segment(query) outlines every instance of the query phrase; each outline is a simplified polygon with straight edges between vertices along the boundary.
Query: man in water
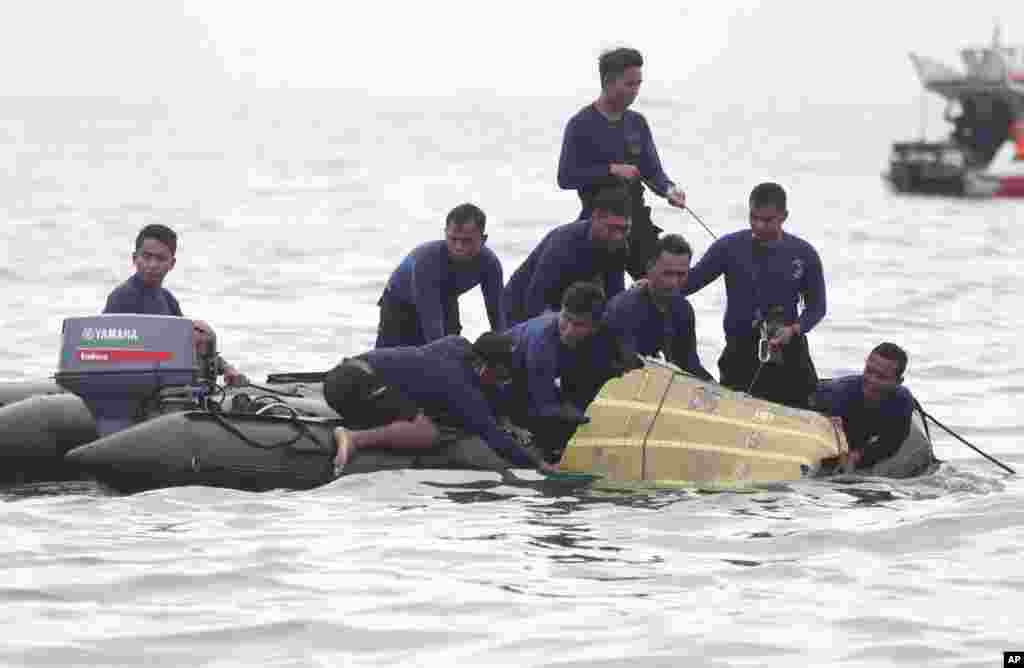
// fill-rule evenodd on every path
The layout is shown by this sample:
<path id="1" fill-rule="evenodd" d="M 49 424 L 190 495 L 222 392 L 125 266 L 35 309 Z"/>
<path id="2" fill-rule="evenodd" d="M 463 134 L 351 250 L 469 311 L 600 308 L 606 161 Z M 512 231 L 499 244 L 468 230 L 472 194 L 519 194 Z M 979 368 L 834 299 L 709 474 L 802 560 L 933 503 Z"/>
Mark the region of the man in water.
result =
<path id="1" fill-rule="evenodd" d="M 604 291 L 607 298 L 625 290 L 625 277 L 624 273 L 626 237 L 630 228 L 628 191 L 622 185 L 602 188 L 593 198 L 593 208 L 589 217 L 556 228 L 549 232 L 523 263 L 514 272 L 504 290 L 504 300 L 509 326 L 514 325 L 539 315 L 546 310 L 558 310 L 567 287 L 578 281 L 592 282 Z"/>
<path id="2" fill-rule="evenodd" d="M 531 432 L 533 441 L 547 450 L 550 461 L 556 461 L 562 449 L 579 424 L 586 423 L 585 410 L 606 380 L 621 373 L 612 339 L 600 328 L 606 300 L 602 291 L 590 282 L 578 282 L 567 288 L 559 312 L 548 312 L 516 325 L 505 333 L 516 342 L 511 370 L 513 382 L 500 397 L 499 406 L 513 424 Z"/>
<path id="3" fill-rule="evenodd" d="M 627 183 L 630 194 L 630 216 L 634 225 L 629 238 L 630 250 L 627 269 L 635 280 L 643 275 L 654 252 L 654 245 L 661 229 L 652 224 L 649 208 L 643 204 L 644 183 L 674 206 L 682 208 L 687 204 L 684 192 L 669 179 L 663 170 L 650 129 L 644 116 L 629 109 L 637 97 L 642 80 L 643 57 L 636 49 L 619 48 L 602 54 L 598 62 L 601 90 L 599 98 L 572 117 L 565 128 L 558 168 L 558 185 L 564 189 L 576 189 L 583 204 L 579 219 L 589 218 L 593 208 L 593 197 L 600 188 L 615 182 Z"/>
<path id="4" fill-rule="evenodd" d="M 680 235 L 671 234 L 660 237 L 656 246 L 657 255 L 649 262 L 646 280 L 613 298 L 608 304 L 605 321 L 610 333 L 618 337 L 625 349 L 638 355 L 653 356 L 662 351 L 668 361 L 703 380 L 714 381 L 713 377 L 702 365 L 697 351 L 694 309 L 682 293 L 690 270 L 692 250 L 688 242 Z"/>
<path id="5" fill-rule="evenodd" d="M 514 339 L 487 332 L 472 345 L 461 336 L 447 336 L 421 347 L 379 348 L 343 361 L 328 373 L 324 383 L 324 399 L 344 420 L 346 427 L 334 430 L 337 447 L 336 471 L 340 472 L 355 453 L 362 448 L 383 448 L 407 451 L 427 451 L 454 446 L 467 437 L 482 439 L 494 454 L 490 457 L 479 457 L 488 448 L 468 449 L 476 453 L 476 459 L 452 464 L 470 467 L 504 469 L 512 465 L 550 469 L 541 459 L 520 445 L 512 435 L 499 429 L 492 407 L 484 393 L 486 387 L 495 385 L 507 379 Z"/>
<path id="6" fill-rule="evenodd" d="M 503 273 L 500 261 L 492 251 L 484 246 L 487 237 L 485 233 L 486 217 L 483 211 L 475 205 L 467 203 L 453 208 L 446 218 L 444 239 L 422 244 L 405 257 L 392 274 L 379 303 L 381 315 L 375 348 L 423 345 L 447 335 L 461 333 L 458 296 L 480 284 L 492 330 L 501 332 L 505 327 L 505 317 L 502 302 Z"/>
<path id="7" fill-rule="evenodd" d="M 182 317 L 182 311 L 176 298 L 169 290 L 163 287 L 164 280 L 176 263 L 177 235 L 171 228 L 160 224 L 148 224 L 137 235 L 132 260 L 137 273 L 113 290 L 108 297 L 102 313 L 165 315 Z M 216 335 L 209 324 L 201 320 L 193 320 L 194 344 L 199 357 L 210 362 L 209 376 L 211 380 L 222 374 L 227 385 L 243 385 L 248 383 L 248 379 L 216 352 Z"/>
<path id="8" fill-rule="evenodd" d="M 803 239 L 783 232 L 782 227 L 788 216 L 786 192 L 777 183 L 761 183 L 752 190 L 749 200 L 750 229 L 736 232 L 716 240 L 690 272 L 684 294 L 696 293 L 721 275 L 725 275 L 727 300 L 724 322 L 726 346 L 718 362 L 722 385 L 759 397 L 796 407 L 805 407 L 817 383 L 817 375 L 810 356 L 806 336 L 825 316 L 826 296 L 822 265 L 817 251 Z M 804 309 L 798 314 L 798 302 L 802 298 Z"/>
<path id="9" fill-rule="evenodd" d="M 823 405 L 818 407 L 830 416 L 841 418 L 849 447 L 847 465 L 853 469 L 870 467 L 894 455 L 908 436 L 914 405 L 912 394 L 902 384 L 908 361 L 907 353 L 896 344 L 885 342 L 876 346 L 867 357 L 863 374 L 844 377 L 831 382 Z"/>

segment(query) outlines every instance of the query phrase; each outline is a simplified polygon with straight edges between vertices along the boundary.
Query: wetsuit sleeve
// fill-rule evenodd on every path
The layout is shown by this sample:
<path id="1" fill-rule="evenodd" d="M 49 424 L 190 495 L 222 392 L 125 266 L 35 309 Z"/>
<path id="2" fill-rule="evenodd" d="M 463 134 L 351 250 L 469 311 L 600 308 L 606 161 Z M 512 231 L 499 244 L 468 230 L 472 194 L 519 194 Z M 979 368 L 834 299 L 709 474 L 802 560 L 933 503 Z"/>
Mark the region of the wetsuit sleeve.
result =
<path id="1" fill-rule="evenodd" d="M 695 329 L 695 314 L 691 304 L 685 302 L 687 312 L 684 315 L 684 321 L 681 325 L 675 344 L 676 353 L 684 359 L 670 360 L 681 368 L 706 381 L 714 382 L 714 377 L 703 367 L 698 353 Z"/>
<path id="2" fill-rule="evenodd" d="M 503 303 L 503 273 L 501 264 L 497 256 L 492 254 L 487 259 L 487 263 L 481 282 L 481 288 L 490 325 L 493 332 L 503 332 L 506 328 L 505 313 Z"/>
<path id="3" fill-rule="evenodd" d="M 577 116 L 568 121 L 563 137 L 563 143 L 559 159 L 557 180 L 559 187 L 563 189 L 582 189 L 601 184 L 610 177 L 609 164 L 600 162 L 595 162 L 593 156 L 587 154 L 586 142 L 581 140 L 585 133 L 583 123 Z"/>
<path id="4" fill-rule="evenodd" d="M 603 321 L 610 336 L 617 340 L 621 349 L 638 355 L 638 346 L 634 330 L 630 325 L 634 319 L 632 307 L 634 303 L 630 298 L 633 290 L 641 290 L 637 287 L 632 287 L 629 292 L 624 292 L 621 297 L 611 299 L 608 303 Z"/>
<path id="5" fill-rule="evenodd" d="M 174 295 L 168 291 L 165 290 L 167 301 L 171 311 L 171 315 L 179 317 L 183 317 L 182 310 L 178 301 Z"/>
<path id="6" fill-rule="evenodd" d="M 881 417 L 877 430 L 878 440 L 863 448 L 863 456 L 857 468 L 869 467 L 895 454 L 909 434 L 913 405 L 908 395 L 902 395 L 900 399 L 906 399 L 898 404 Z"/>
<path id="7" fill-rule="evenodd" d="M 537 261 L 536 267 L 527 286 L 524 300 L 527 318 L 532 318 L 542 313 L 551 306 L 560 303 L 562 295 L 556 294 L 562 284 L 562 274 L 572 263 L 570 252 L 564 244 L 562 238 L 553 238 L 545 246 Z"/>
<path id="8" fill-rule="evenodd" d="M 430 342 L 445 336 L 444 316 L 442 305 L 441 285 L 442 261 L 446 260 L 443 253 L 423 253 L 415 257 L 412 269 L 411 292 L 424 336 L 426 342 Z"/>
<path id="9" fill-rule="evenodd" d="M 606 276 L 607 294 L 605 299 L 610 299 L 625 291 L 625 272 L 622 270 L 616 270 L 614 271 L 609 271 Z"/>
<path id="10" fill-rule="evenodd" d="M 479 391 L 468 391 L 457 397 L 450 397 L 452 406 L 456 408 L 463 424 L 470 432 L 478 435 L 486 442 L 489 447 L 511 463 L 520 466 L 533 466 L 534 462 L 525 449 L 521 447 L 512 435 L 499 429 L 490 409 L 490 405 Z"/>
<path id="11" fill-rule="evenodd" d="M 529 341 L 526 353 L 527 386 L 531 412 L 536 416 L 546 417 L 557 416 L 561 415 L 561 401 L 554 383 L 557 372 L 557 349 L 542 338 Z"/>
<path id="12" fill-rule="evenodd" d="M 801 333 L 806 335 L 821 321 L 826 313 L 826 289 L 821 261 L 817 252 L 811 247 L 808 259 L 808 263 L 803 291 L 805 307 L 799 318 Z"/>
<path id="13" fill-rule="evenodd" d="M 664 197 L 673 184 L 665 173 L 649 126 L 644 118 L 643 122 L 646 139 L 642 156 L 641 174 L 655 189 L 657 195 Z"/>
<path id="14" fill-rule="evenodd" d="M 690 295 L 702 289 L 712 282 L 725 272 L 726 266 L 727 249 L 725 240 L 719 239 L 712 244 L 694 267 L 690 271 L 686 285 L 683 290 L 683 295 Z"/>

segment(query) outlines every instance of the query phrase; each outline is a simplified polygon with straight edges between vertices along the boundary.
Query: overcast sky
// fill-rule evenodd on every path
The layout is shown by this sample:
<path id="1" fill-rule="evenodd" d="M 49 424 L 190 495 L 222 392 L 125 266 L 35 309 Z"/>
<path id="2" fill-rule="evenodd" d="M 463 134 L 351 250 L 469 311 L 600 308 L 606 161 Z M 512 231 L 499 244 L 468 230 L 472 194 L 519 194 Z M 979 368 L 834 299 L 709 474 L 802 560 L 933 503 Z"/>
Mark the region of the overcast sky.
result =
<path id="1" fill-rule="evenodd" d="M 558 0 L 395 2 L 208 0 L 110 0 L 76 1 L 38 0 L 7 5 L 0 29 L 0 62 L 6 94 L 171 94 L 253 87 L 342 88 L 369 90 L 379 94 L 444 94 L 459 88 L 486 89 L 513 96 L 592 93 L 596 91 L 595 59 L 602 49 L 621 44 L 637 46 L 647 57 L 645 94 L 753 100 L 759 98 L 811 97 L 834 102 L 902 103 L 918 86 L 906 52 L 913 50 L 959 65 L 957 49 L 967 43 L 988 43 L 995 21 L 1002 22 L 1004 41 L 1024 43 L 1024 0 L 937 3 L 933 1 L 836 3 L 793 0 L 694 2 L 691 9 L 677 3 L 563 2 Z"/>

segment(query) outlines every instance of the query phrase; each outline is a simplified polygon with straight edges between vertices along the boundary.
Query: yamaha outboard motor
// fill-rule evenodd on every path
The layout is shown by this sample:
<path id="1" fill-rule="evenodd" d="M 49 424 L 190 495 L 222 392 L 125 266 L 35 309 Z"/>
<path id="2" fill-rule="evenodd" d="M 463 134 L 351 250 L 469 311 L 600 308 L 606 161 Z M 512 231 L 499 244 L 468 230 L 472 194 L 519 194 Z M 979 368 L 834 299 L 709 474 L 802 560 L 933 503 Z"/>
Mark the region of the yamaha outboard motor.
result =
<path id="1" fill-rule="evenodd" d="M 191 319 L 171 316 L 132 314 L 110 314 L 96 316 L 68 318 L 63 322 L 62 343 L 57 383 L 81 398 L 95 418 L 98 433 L 101 437 L 129 427 L 144 416 L 149 402 L 167 387 L 190 387 L 195 385 L 198 373 L 193 350 L 193 325 Z"/>

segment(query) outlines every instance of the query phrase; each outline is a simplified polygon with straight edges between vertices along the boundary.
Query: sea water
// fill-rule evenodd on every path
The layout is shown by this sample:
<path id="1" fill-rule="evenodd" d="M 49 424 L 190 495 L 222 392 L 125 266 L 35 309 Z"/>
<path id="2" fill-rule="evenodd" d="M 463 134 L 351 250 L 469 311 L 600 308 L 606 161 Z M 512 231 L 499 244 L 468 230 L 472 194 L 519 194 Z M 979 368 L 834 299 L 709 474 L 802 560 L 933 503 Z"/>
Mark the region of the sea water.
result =
<path id="1" fill-rule="evenodd" d="M 638 492 L 547 482 L 524 470 L 516 482 L 474 472 L 391 472 L 347 477 L 313 491 L 255 493 L 195 487 L 116 495 L 86 480 L 10 486 L 0 489 L 0 664 L 25 666 L 162 665 L 221 666 L 503 665 L 508 666 L 993 666 L 1022 645 L 1024 486 L 933 425 L 940 470 L 911 481 L 844 479 L 767 485 L 740 493 L 684 489 Z M 166 281 L 188 314 L 213 323 L 224 355 L 252 378 L 279 371 L 321 371 L 373 344 L 380 290 L 401 257 L 419 243 L 441 237 L 446 211 L 468 200 L 487 212 L 489 244 L 503 261 L 506 278 L 548 229 L 575 219 L 579 202 L 554 184 L 563 122 L 587 100 L 507 97 L 376 98 L 342 92 L 278 91 L 234 99 L 127 102 L 101 98 L 11 98 L 0 109 L 0 284 L 4 297 L 2 380 L 39 380 L 55 372 L 62 318 L 99 312 L 109 291 L 130 276 L 133 237 L 145 223 L 165 223 L 180 233 L 177 264 Z M 902 138 L 906 110 L 866 106 L 788 111 L 645 98 L 636 107 L 650 119 L 667 172 L 686 190 L 693 210 L 719 235 L 745 227 L 747 194 L 758 181 L 777 180 L 789 190 L 791 212 L 784 229 L 813 243 L 822 257 L 828 288 L 828 315 L 809 338 L 822 377 L 856 372 L 875 343 L 894 340 L 911 355 L 906 382 L 932 416 L 1012 467 L 1024 468 L 1020 452 L 1024 303 L 1020 297 L 1021 202 L 895 196 L 881 182 L 888 141 Z M 703 364 L 712 371 L 722 346 L 723 287 L 720 281 L 692 297 Z M 689 215 L 653 201 L 656 224 L 684 235 L 701 255 L 712 239 Z M 488 327 L 479 291 L 462 298 L 465 333 L 473 338 Z"/>

